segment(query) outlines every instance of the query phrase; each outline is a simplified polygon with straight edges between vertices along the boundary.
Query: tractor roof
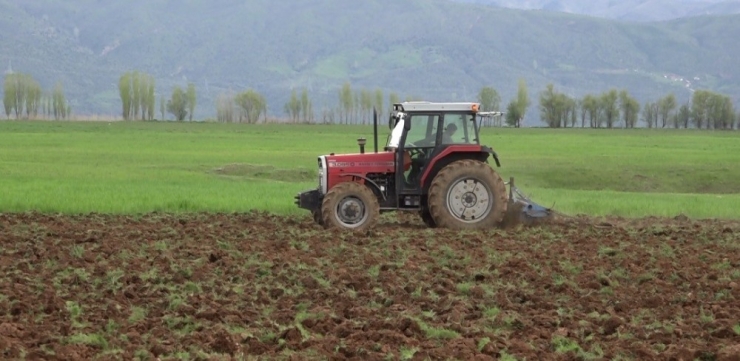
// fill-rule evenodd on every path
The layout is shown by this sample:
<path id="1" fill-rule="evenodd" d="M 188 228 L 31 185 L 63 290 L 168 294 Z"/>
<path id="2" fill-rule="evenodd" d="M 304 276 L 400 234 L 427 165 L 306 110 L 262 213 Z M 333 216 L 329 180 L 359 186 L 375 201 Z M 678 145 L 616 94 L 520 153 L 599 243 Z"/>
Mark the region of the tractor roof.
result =
<path id="1" fill-rule="evenodd" d="M 399 111 L 411 112 L 436 111 L 452 111 L 475 112 L 479 109 L 479 103 L 469 102 L 438 102 L 416 101 L 409 102 L 406 102 L 394 104 L 394 110 Z"/>

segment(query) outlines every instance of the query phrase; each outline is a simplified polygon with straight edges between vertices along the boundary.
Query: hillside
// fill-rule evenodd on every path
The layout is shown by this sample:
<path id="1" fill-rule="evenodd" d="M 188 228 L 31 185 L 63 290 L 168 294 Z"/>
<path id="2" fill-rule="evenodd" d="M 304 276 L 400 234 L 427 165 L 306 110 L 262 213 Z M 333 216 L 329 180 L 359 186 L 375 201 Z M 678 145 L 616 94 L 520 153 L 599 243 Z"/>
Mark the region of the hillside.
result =
<path id="1" fill-rule="evenodd" d="M 102 3 L 94 0 L 44 1 L 33 2 L 0 0 L 0 65 L 11 64 L 14 71 L 29 72 L 47 89 L 62 80 L 75 113 L 120 114 L 117 80 L 124 71 L 139 70 L 155 75 L 158 93 L 169 94 L 173 85 L 194 82 L 198 90 L 197 117 L 215 116 L 214 98 L 222 91 L 252 88 L 266 95 L 270 114 L 279 115 L 292 87 L 309 87 L 316 111 L 336 105 L 338 90 L 343 82 L 350 81 L 354 89 L 365 87 L 436 100 L 473 99 L 482 85 L 493 85 L 506 101 L 515 94 L 517 79 L 526 78 L 533 98 L 548 82 L 573 95 L 603 91 L 611 87 L 626 88 L 641 101 L 654 99 L 672 91 L 681 99 L 690 96 L 687 87 L 715 89 L 740 99 L 740 69 L 735 66 L 739 51 L 734 41 L 740 36 L 740 16 L 699 17 L 662 23 L 635 24 L 561 13 L 516 10 L 438 0 L 375 0 L 358 3 L 335 0 L 316 0 L 290 3 L 255 0 L 247 2 L 232 0 L 170 2 L 135 0 L 122 3 Z M 684 81 L 671 81 L 671 75 Z"/>
<path id="2" fill-rule="evenodd" d="M 720 15 L 740 13 L 740 0 L 623 0 L 619 1 L 603 0 L 455 0 L 462 2 L 476 3 L 507 8 L 520 9 L 532 9 L 562 12 L 628 21 L 661 21 L 705 15 Z"/>

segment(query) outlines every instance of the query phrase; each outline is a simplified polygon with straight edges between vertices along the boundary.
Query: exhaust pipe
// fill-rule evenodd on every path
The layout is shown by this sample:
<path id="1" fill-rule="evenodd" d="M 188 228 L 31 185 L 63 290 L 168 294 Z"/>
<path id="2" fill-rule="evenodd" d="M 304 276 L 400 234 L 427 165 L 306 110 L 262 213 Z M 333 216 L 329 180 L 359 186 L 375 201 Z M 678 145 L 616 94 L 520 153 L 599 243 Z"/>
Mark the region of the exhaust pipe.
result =
<path id="1" fill-rule="evenodd" d="M 374 138 L 374 152 L 378 154 L 378 116 L 377 111 L 375 107 L 373 107 L 373 118 Z"/>

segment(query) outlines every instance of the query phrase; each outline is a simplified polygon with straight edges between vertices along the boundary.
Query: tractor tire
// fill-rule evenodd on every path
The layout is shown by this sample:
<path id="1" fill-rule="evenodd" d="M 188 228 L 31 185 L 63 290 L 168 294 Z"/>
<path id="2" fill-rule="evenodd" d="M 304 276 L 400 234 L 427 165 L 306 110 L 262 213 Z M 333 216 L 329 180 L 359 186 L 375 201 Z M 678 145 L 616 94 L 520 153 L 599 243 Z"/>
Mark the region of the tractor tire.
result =
<path id="1" fill-rule="evenodd" d="M 493 170 L 488 164 L 473 160 L 460 160 L 449 164 L 434 177 L 429 190 L 428 199 L 428 207 L 434 221 L 438 227 L 443 228 L 462 230 L 469 229 L 487 229 L 499 226 L 505 216 L 508 204 L 505 183 L 498 173 Z"/>
<path id="2" fill-rule="evenodd" d="M 380 215 L 379 211 L 380 209 L 377 197 L 367 186 L 356 182 L 345 182 L 337 185 L 327 192 L 323 200 L 321 209 L 322 225 L 328 229 L 334 228 L 359 232 L 364 232 L 370 230 L 377 222 Z"/>
<path id="3" fill-rule="evenodd" d="M 421 219 L 426 226 L 430 228 L 436 228 L 437 224 L 436 223 L 431 215 L 430 211 L 426 208 L 423 208 L 419 213 Z"/>
<path id="4" fill-rule="evenodd" d="M 323 220 L 321 213 L 321 208 L 318 209 L 311 212 L 313 217 L 314 222 L 319 225 L 323 226 L 324 223 Z"/>

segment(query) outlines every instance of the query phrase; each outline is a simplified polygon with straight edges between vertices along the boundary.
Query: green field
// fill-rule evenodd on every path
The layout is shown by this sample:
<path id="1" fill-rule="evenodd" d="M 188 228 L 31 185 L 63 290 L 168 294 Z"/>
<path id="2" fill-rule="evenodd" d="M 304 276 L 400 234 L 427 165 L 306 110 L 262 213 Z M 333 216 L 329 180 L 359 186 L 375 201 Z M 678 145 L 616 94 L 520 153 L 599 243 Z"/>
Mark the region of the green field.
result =
<path id="1" fill-rule="evenodd" d="M 70 213 L 125 213 L 214 211 L 223 212 L 241 212 L 256 209 L 282 214 L 306 214 L 293 205 L 296 192 L 316 186 L 316 155 L 357 151 L 356 138 L 363 135 L 372 141 L 372 127 L 362 126 L 293 125 L 236 125 L 207 123 L 39 122 L 0 121 L 0 212 L 36 211 Z M 501 174 L 506 178 L 514 176 L 519 187 L 536 201 L 567 214 L 616 215 L 631 217 L 686 215 L 693 218 L 740 218 L 740 188 L 740 134 L 733 132 L 655 130 L 485 129 L 481 141 L 497 150 L 502 163 Z M 379 140 L 384 143 L 388 128 L 380 128 Z"/>

